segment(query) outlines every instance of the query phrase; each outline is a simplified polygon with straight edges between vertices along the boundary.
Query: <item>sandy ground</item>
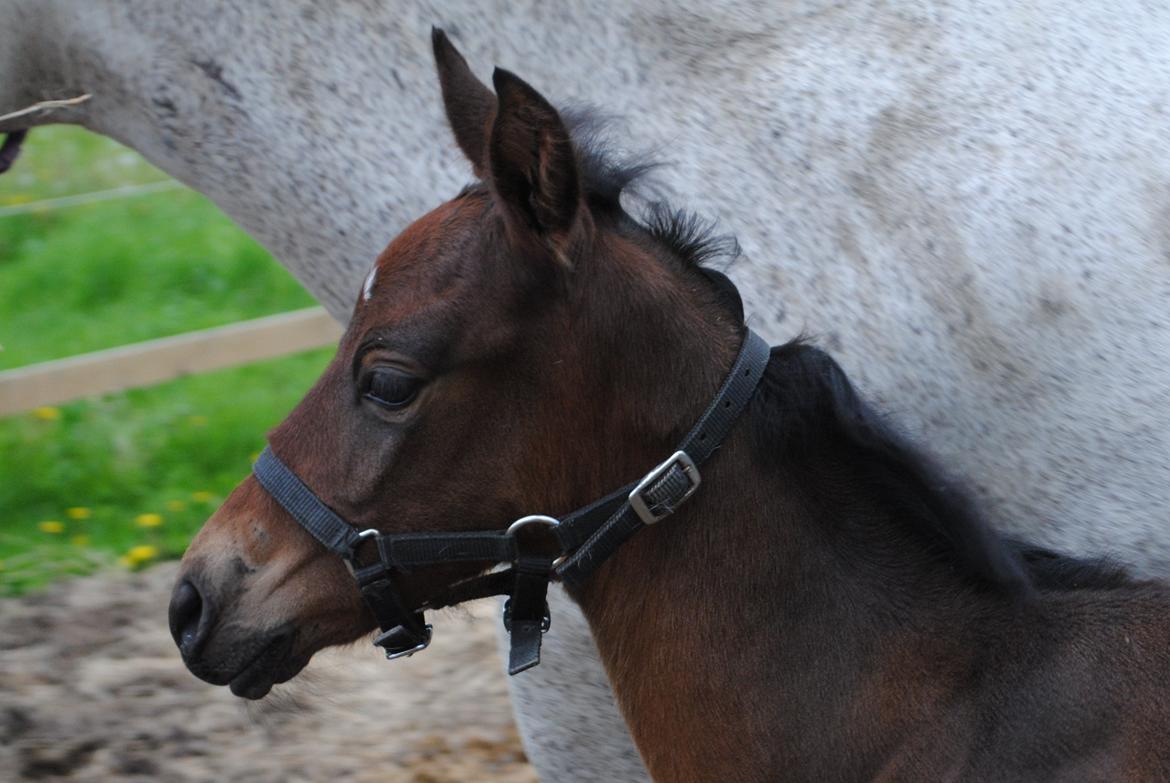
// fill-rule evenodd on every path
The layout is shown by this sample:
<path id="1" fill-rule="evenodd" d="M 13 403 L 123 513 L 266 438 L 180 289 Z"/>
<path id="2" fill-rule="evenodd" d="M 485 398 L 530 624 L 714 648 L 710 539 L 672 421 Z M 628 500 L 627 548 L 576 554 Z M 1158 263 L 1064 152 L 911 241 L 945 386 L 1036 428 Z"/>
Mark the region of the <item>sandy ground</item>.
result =
<path id="1" fill-rule="evenodd" d="M 195 679 L 183 668 L 166 627 L 166 604 L 177 566 L 169 563 L 138 574 L 106 574 L 68 582 L 30 597 L 0 600 L 0 780 L 141 781 L 377 781 L 381 783 L 438 783 L 475 781 L 534 783 L 537 778 L 524 757 L 513 722 L 494 638 L 495 604 L 488 602 L 438 618 L 433 647 L 409 660 L 387 662 L 366 643 L 319 654 L 302 674 L 259 703 L 247 703 Z"/>

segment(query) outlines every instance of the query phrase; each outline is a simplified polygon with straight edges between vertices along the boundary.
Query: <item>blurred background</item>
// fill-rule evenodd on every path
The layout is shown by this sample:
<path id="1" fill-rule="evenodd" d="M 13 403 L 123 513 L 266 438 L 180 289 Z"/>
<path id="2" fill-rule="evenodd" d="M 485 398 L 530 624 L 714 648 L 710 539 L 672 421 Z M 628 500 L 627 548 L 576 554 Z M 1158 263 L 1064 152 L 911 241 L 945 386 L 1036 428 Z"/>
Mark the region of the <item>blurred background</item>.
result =
<path id="1" fill-rule="evenodd" d="M 56 359 L 310 307 L 316 303 L 284 269 L 204 197 L 184 187 L 114 141 L 73 127 L 53 126 L 30 133 L 18 163 L 0 181 L 0 372 Z M 132 569 L 180 555 L 194 532 L 247 471 L 268 430 L 287 413 L 324 367 L 332 350 L 323 348 L 237 367 L 181 377 L 160 384 L 11 413 L 0 419 L 0 455 L 16 469 L 21 480 L 0 482 L 0 595 L 15 596 L 63 577 L 109 566 Z M 66 389 L 63 394 L 81 396 L 86 389 Z"/>

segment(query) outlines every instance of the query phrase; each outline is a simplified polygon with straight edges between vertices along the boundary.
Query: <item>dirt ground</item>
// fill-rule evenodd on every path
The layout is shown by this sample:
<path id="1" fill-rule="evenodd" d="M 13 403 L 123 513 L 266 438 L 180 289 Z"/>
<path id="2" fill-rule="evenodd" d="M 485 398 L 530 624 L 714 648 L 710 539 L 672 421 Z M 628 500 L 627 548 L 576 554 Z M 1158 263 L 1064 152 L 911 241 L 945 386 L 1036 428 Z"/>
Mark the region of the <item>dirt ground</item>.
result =
<path id="1" fill-rule="evenodd" d="M 168 563 L 137 574 L 112 573 L 71 581 L 25 598 L 0 600 L 0 780 L 139 781 L 341 781 L 391 783 L 534 783 L 537 777 L 525 760 L 511 716 L 505 680 L 494 642 L 495 604 L 483 602 L 462 613 L 447 612 L 438 620 L 433 647 L 412 659 L 388 662 L 363 642 L 351 648 L 320 653 L 303 673 L 259 703 L 248 703 L 195 679 L 182 665 L 166 627 L 166 606 L 176 567 Z"/>

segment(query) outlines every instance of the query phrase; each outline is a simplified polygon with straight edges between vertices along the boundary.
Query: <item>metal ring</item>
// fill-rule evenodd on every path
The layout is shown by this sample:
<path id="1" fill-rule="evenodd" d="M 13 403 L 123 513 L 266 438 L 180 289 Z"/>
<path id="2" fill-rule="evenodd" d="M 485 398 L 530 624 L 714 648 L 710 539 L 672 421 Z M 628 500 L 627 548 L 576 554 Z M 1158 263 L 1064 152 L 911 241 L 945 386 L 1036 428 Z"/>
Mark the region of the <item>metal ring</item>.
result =
<path id="1" fill-rule="evenodd" d="M 380 531 L 373 529 L 367 529 L 362 531 L 358 532 L 357 537 L 350 546 L 347 554 L 342 554 L 342 559 L 347 569 L 351 575 L 356 577 L 357 570 L 356 559 L 358 546 L 364 541 L 371 538 L 375 538 L 380 535 Z"/>
<path id="2" fill-rule="evenodd" d="M 531 524 L 543 524 L 555 529 L 560 523 L 560 521 L 552 517 L 544 515 L 529 515 L 518 519 L 511 524 L 507 529 L 506 534 L 511 535 L 524 526 Z"/>

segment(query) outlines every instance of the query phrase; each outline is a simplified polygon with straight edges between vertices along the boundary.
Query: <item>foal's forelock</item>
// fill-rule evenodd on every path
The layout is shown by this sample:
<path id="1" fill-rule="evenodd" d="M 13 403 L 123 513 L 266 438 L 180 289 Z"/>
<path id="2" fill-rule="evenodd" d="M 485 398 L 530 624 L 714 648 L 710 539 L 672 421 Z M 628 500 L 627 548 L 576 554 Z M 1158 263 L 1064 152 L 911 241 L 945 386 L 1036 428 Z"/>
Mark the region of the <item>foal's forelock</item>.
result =
<path id="1" fill-rule="evenodd" d="M 361 301 L 368 302 L 372 296 L 378 270 L 377 263 L 375 263 L 370 270 L 363 282 L 361 296 Z"/>

